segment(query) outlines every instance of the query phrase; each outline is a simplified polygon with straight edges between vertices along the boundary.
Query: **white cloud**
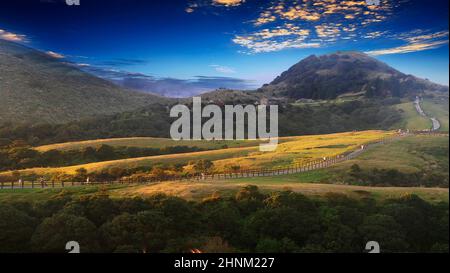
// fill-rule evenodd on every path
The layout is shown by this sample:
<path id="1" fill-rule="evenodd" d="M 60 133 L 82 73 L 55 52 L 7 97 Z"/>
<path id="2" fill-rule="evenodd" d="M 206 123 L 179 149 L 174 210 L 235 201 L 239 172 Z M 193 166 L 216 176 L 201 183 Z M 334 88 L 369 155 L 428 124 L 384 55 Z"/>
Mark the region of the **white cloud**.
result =
<path id="1" fill-rule="evenodd" d="M 220 73 L 227 74 L 232 74 L 236 73 L 235 69 L 234 69 L 230 67 L 219 65 L 210 65 L 210 67 L 214 68 L 214 70 Z"/>
<path id="2" fill-rule="evenodd" d="M 58 59 L 62 59 L 66 57 L 65 56 L 59 53 L 57 53 L 53 51 L 48 51 L 45 53 L 51 57 Z"/>

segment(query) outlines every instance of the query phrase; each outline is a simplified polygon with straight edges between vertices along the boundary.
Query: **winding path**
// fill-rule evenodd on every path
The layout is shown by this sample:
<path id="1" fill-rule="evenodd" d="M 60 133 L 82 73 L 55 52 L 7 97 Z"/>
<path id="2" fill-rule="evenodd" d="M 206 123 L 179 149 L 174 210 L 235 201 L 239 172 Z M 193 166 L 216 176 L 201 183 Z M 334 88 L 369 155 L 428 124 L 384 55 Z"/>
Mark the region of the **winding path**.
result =
<path id="1" fill-rule="evenodd" d="M 432 127 L 431 131 L 437 131 L 441 128 L 441 124 L 438 119 L 434 117 L 430 117 L 424 112 L 422 107 L 421 104 L 421 98 L 417 96 L 415 101 L 414 104 L 418 114 L 424 117 L 429 118 L 432 122 Z"/>

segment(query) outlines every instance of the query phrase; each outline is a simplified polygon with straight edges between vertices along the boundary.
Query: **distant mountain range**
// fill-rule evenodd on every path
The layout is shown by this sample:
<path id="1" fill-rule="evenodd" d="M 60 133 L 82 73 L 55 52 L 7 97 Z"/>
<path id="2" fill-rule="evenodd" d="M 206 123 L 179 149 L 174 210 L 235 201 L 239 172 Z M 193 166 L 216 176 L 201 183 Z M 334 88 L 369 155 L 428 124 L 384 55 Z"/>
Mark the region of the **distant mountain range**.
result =
<path id="1" fill-rule="evenodd" d="M 130 91 L 80 70 L 74 66 L 47 54 L 18 44 L 6 41 L 0 39 L 0 123 L 7 121 L 33 123 L 62 123 L 94 116 L 117 113 L 134 110 L 156 102 L 166 103 L 169 99 L 153 95 Z"/>
<path id="2" fill-rule="evenodd" d="M 120 113 L 138 111 L 145 108 L 146 112 L 151 111 L 151 106 L 155 104 L 161 105 L 165 109 L 179 100 L 167 98 L 161 96 L 133 91 L 83 71 L 74 65 L 50 55 L 15 43 L 0 40 L 0 123 L 11 121 L 17 123 L 46 123 L 55 124 Z M 420 94 L 425 91 L 448 92 L 448 87 L 436 84 L 410 75 L 406 75 L 365 54 L 357 52 L 338 52 L 329 55 L 308 57 L 284 72 L 272 82 L 255 91 L 219 90 L 202 95 L 206 103 L 220 102 L 233 103 L 257 103 L 265 99 L 278 100 L 280 104 L 297 99 L 333 99 L 344 94 L 356 94 L 369 98 L 404 97 Z M 167 94 L 171 94 L 170 90 L 155 90 Z M 171 82 L 166 87 L 178 87 Z M 132 84 L 122 84 L 130 87 L 137 87 Z M 189 103 L 188 99 L 182 101 Z"/>

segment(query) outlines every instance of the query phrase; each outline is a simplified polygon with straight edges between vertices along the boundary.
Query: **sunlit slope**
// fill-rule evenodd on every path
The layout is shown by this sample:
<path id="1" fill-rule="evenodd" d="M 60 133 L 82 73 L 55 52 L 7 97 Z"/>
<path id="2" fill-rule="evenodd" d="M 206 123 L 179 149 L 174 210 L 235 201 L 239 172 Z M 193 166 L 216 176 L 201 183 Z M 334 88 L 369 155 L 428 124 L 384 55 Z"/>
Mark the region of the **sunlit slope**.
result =
<path id="1" fill-rule="evenodd" d="M 281 143 L 278 147 L 276 151 L 268 153 L 264 152 L 258 152 L 244 157 L 223 159 L 215 162 L 216 169 L 220 171 L 228 166 L 233 165 L 240 166 L 242 169 L 255 168 L 287 167 L 293 164 L 301 164 L 316 159 L 320 159 L 334 156 L 358 149 L 363 144 L 375 141 L 393 134 L 392 132 L 376 131 L 366 131 L 362 132 L 356 132 L 325 135 L 307 136 L 303 137 L 296 141 Z"/>
<path id="2" fill-rule="evenodd" d="M 142 186 L 128 187 L 111 191 L 110 195 L 116 198 L 133 197 L 146 197 L 163 193 L 169 195 L 181 197 L 190 200 L 201 200 L 209 197 L 216 193 L 224 196 L 236 194 L 239 189 L 248 185 L 257 185 L 261 191 L 266 192 L 281 191 L 288 190 L 319 198 L 331 193 L 336 194 L 343 194 L 355 198 L 365 198 L 369 197 L 382 200 L 397 198 L 411 194 L 415 194 L 428 201 L 433 202 L 448 202 L 449 194 L 448 189 L 432 188 L 421 188 L 413 187 L 409 188 L 391 187 L 371 187 L 344 185 L 322 184 L 300 183 L 294 183 L 283 181 L 276 181 L 259 184 L 255 180 L 247 182 L 242 181 L 233 183 L 229 180 L 225 181 L 205 182 L 190 183 L 188 182 L 165 182 Z"/>
<path id="3" fill-rule="evenodd" d="M 66 173 L 73 174 L 77 169 L 84 168 L 89 172 L 93 172 L 116 167 L 122 168 L 150 167 L 160 164 L 164 165 L 181 164 L 186 164 L 192 161 L 203 159 L 214 161 L 216 171 L 222 171 L 232 166 L 240 165 L 242 169 L 249 168 L 278 167 L 336 155 L 356 149 L 363 144 L 375 141 L 394 134 L 393 132 L 379 131 L 366 131 L 362 132 L 355 132 L 335 134 L 297 137 L 279 145 L 277 150 L 273 152 L 263 153 L 259 151 L 259 146 L 236 148 L 232 148 L 192 153 L 167 155 L 138 158 L 110 161 L 58 168 L 36 168 L 20 171 L 23 173 L 29 173 L 33 172 L 40 175 L 58 173 Z"/>
<path id="4" fill-rule="evenodd" d="M 212 150 L 214 149 L 235 148 L 250 147 L 257 146 L 264 141 L 259 140 L 233 141 L 175 141 L 170 139 L 164 138 L 140 137 L 134 137 L 130 138 L 121 138 L 103 139 L 84 141 L 46 145 L 37 147 L 35 149 L 41 152 L 45 152 L 51 150 L 58 150 L 63 151 L 74 150 L 78 150 L 90 147 L 96 148 L 102 145 L 107 145 L 115 147 L 128 147 L 151 148 L 164 148 L 178 146 L 196 147 L 202 149 L 208 149 Z M 279 139 L 282 142 L 295 140 L 299 137 L 287 137 Z"/>

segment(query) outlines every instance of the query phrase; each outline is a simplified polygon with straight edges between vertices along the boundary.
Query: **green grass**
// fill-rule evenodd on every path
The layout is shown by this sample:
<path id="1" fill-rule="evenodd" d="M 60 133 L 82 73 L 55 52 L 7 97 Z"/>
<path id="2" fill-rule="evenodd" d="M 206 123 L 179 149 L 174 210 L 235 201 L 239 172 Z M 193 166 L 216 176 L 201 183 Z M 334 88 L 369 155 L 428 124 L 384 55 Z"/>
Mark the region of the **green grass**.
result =
<path id="1" fill-rule="evenodd" d="M 267 185 L 289 183 L 312 183 L 327 182 L 332 178 L 332 174 L 328 170 L 322 169 L 324 170 L 317 170 L 309 172 L 303 173 L 294 174 L 277 176 L 269 177 L 264 177 L 242 178 L 229 180 L 225 183 L 234 183 L 239 184 L 246 183 L 258 185 Z"/>
<path id="2" fill-rule="evenodd" d="M 50 200 L 55 197 L 63 194 L 74 197 L 93 195 L 100 192 L 108 194 L 111 198 L 118 199 L 140 197 L 144 198 L 156 194 L 163 193 L 169 195 L 176 196 L 190 200 L 201 200 L 210 196 L 215 193 L 219 193 L 223 196 L 233 196 L 241 188 L 248 185 L 257 185 L 262 192 L 266 193 L 289 190 L 303 194 L 307 196 L 320 198 L 329 193 L 335 193 L 344 194 L 350 197 L 359 198 L 365 198 L 369 197 L 378 200 L 384 200 L 392 198 L 397 198 L 409 194 L 415 194 L 430 202 L 448 202 L 449 198 L 449 193 L 448 189 L 425 188 L 368 187 L 313 183 L 307 183 L 309 174 L 304 176 L 299 176 L 304 183 L 298 181 L 294 181 L 295 176 L 272 178 L 272 182 L 268 179 L 260 178 L 252 180 L 231 180 L 211 182 L 165 182 L 148 185 L 130 186 L 97 186 L 79 187 L 60 189 L 35 189 L 13 190 L 0 190 L 0 203 L 13 201 L 18 202 L 38 202 Z M 312 176 L 321 175 L 323 174 L 313 174 Z"/>
<path id="3" fill-rule="evenodd" d="M 396 169 L 402 172 L 411 173 L 422 171 L 436 171 L 448 174 L 449 154 L 449 138 L 445 136 L 410 136 L 400 140 L 384 145 L 377 147 L 366 152 L 354 159 L 343 163 L 329 170 L 332 171 L 344 171 L 354 164 L 358 164 L 362 168 Z"/>
<path id="4" fill-rule="evenodd" d="M 437 99 L 429 100 L 425 100 L 422 105 L 423 109 L 430 117 L 434 117 L 438 119 L 440 121 L 441 125 L 442 126 L 440 130 L 443 131 L 449 131 L 449 102 L 447 97 L 447 99 L 443 98 L 439 98 Z"/>
<path id="5" fill-rule="evenodd" d="M 31 201 L 35 202 L 48 200 L 56 196 L 63 194 L 74 196 L 82 196 L 94 194 L 104 190 L 109 191 L 120 189 L 126 187 L 122 185 L 114 185 L 112 186 L 97 186 L 79 187 L 75 187 L 49 189 L 6 189 L 0 190 L 0 203 L 5 202 L 13 201 L 17 202 L 24 201 Z"/>
<path id="6" fill-rule="evenodd" d="M 394 107 L 401 111 L 402 121 L 394 126 L 394 128 L 398 128 L 414 130 L 423 130 L 430 129 L 432 125 L 431 120 L 418 114 L 413 103 L 414 102 L 404 102 L 406 103 L 399 104 Z"/>

